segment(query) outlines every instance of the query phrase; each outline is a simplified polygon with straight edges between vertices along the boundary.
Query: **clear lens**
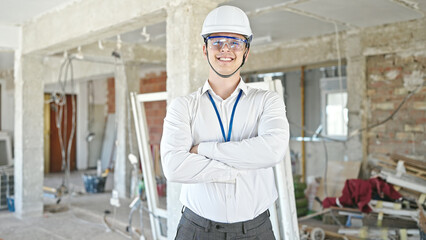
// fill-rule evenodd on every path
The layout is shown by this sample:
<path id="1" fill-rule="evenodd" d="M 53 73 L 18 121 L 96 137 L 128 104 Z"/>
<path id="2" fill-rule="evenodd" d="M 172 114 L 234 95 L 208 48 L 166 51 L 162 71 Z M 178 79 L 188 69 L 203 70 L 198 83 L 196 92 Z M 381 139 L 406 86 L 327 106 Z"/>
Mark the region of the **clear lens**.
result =
<path id="1" fill-rule="evenodd" d="M 225 36 L 213 36 L 207 38 L 209 48 L 214 49 L 219 51 L 226 45 L 230 50 L 235 51 L 241 51 L 245 49 L 247 41 L 242 39 L 233 37 Z"/>

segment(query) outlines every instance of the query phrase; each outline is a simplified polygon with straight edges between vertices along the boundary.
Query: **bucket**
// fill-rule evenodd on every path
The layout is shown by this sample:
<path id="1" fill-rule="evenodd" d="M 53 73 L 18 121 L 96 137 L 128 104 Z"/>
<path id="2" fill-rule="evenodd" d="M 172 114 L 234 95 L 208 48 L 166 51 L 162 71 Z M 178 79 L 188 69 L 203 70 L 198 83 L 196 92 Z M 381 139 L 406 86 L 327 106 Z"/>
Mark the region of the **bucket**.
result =
<path id="1" fill-rule="evenodd" d="M 9 196 L 11 197 L 7 197 L 7 202 L 8 210 L 11 212 L 15 212 L 14 200 L 14 196 Z"/>
<path id="2" fill-rule="evenodd" d="M 99 193 L 104 192 L 105 187 L 106 177 L 102 177 L 98 176 L 95 174 L 83 174 L 83 179 L 86 192 L 91 193 Z"/>

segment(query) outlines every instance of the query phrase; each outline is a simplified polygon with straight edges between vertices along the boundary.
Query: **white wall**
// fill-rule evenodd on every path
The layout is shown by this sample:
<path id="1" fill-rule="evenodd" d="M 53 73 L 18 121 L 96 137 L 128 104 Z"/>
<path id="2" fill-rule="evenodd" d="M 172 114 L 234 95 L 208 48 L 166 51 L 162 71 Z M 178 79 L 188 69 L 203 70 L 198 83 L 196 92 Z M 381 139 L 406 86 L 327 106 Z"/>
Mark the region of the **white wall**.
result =
<path id="1" fill-rule="evenodd" d="M 91 168 L 96 167 L 98 158 L 100 160 L 101 154 L 107 115 L 107 96 L 108 92 L 107 85 L 107 79 L 101 79 L 93 81 L 94 94 L 93 111 L 92 113 L 94 121 L 91 131 L 95 133 L 95 137 L 93 139 L 88 145 L 88 167 Z M 89 103 L 87 97 L 86 107 L 90 111 Z M 87 113 L 87 125 L 89 122 L 89 116 Z M 86 132 L 89 134 L 89 131 Z"/>
<path id="2" fill-rule="evenodd" d="M 13 139 L 14 123 L 14 89 L 10 87 L 10 82 L 14 81 L 12 80 L 14 79 L 9 80 L 3 79 L 5 78 L 0 78 L 1 92 L 1 130 L 10 133 L 10 135 Z"/>
<path id="3" fill-rule="evenodd" d="M 325 169 L 326 163 L 325 151 L 323 142 L 317 141 L 310 141 L 305 143 L 305 153 L 306 157 L 305 161 L 306 171 L 306 179 L 310 176 L 323 177 Z M 347 160 L 347 156 L 345 156 L 345 147 L 344 143 L 334 142 L 329 142 L 329 141 L 325 144 L 327 148 L 328 161 L 343 161 Z M 290 149 L 294 151 L 299 154 L 299 161 L 296 166 L 296 174 L 301 174 L 301 141 L 290 140 Z"/>

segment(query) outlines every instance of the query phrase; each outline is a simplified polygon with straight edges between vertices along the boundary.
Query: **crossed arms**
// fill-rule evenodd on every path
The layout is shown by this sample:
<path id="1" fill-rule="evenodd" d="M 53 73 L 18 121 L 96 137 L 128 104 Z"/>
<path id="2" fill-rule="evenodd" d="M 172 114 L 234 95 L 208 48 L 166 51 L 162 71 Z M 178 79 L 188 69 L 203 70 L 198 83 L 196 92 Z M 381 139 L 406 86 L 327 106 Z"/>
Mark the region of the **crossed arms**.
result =
<path id="1" fill-rule="evenodd" d="M 264 108 L 259 120 L 258 129 L 258 136 L 239 141 L 225 142 L 202 142 L 194 148 L 191 134 L 190 117 L 188 103 L 185 98 L 178 98 L 173 101 L 169 107 L 164 122 L 163 135 L 161 143 L 161 151 L 162 163 L 165 176 L 169 181 L 185 183 L 230 182 L 234 183 L 239 171 L 250 170 L 273 167 L 283 159 L 288 147 L 289 135 L 288 121 L 285 115 L 285 107 L 283 102 L 276 93 L 271 92 L 269 97 L 265 98 Z"/>

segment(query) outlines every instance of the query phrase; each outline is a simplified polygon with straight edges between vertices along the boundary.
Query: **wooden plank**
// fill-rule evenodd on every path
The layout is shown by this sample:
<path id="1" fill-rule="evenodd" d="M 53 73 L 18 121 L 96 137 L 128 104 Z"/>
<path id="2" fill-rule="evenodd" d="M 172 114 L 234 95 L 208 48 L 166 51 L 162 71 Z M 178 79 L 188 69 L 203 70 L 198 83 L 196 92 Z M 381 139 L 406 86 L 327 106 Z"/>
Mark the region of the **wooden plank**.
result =
<path id="1" fill-rule="evenodd" d="M 360 238 L 353 236 L 348 235 L 344 235 L 334 232 L 326 230 L 323 229 L 324 232 L 326 236 L 334 238 L 344 239 L 345 237 L 350 240 L 360 240 Z M 306 226 L 306 231 L 311 232 L 315 227 L 304 225 L 302 226 Z M 303 227 L 301 226 L 303 225 L 299 225 L 299 228 Z"/>
<path id="2" fill-rule="evenodd" d="M 404 167 L 408 170 L 413 172 L 417 175 L 426 175 L 426 171 L 422 171 L 424 170 L 418 168 L 418 165 L 413 166 L 412 164 L 403 160 L 401 161 L 404 161 Z M 386 158 L 382 156 L 375 156 L 376 159 L 383 163 L 393 167 L 394 168 L 396 168 L 397 164 L 397 162 L 400 160 L 390 158 Z M 424 163 L 419 163 L 422 164 L 426 164 Z"/>
<path id="3" fill-rule="evenodd" d="M 389 172 L 385 171 L 382 170 L 380 174 L 381 177 L 385 179 L 389 183 L 396 185 L 416 191 L 422 193 L 426 193 L 426 181 L 420 178 L 411 177 L 409 176 L 405 176 L 397 177 L 396 175 Z"/>
<path id="4" fill-rule="evenodd" d="M 397 154 L 390 154 L 390 158 L 394 160 L 394 161 L 403 160 L 404 162 L 417 168 L 419 168 L 426 171 L 426 163 L 421 161 L 404 156 Z"/>
<path id="5" fill-rule="evenodd" d="M 426 177 L 422 176 L 425 175 L 426 175 L 426 172 L 420 171 L 422 172 L 415 172 L 419 170 L 415 169 L 405 166 L 406 170 L 409 170 L 406 173 L 411 176 L 421 178 L 425 180 L 426 180 Z M 394 170 L 394 169 L 396 166 L 396 164 L 392 165 L 391 164 L 383 163 L 380 162 L 376 164 L 381 167 L 391 169 L 389 170 Z"/>
<path id="6" fill-rule="evenodd" d="M 374 213 L 378 213 L 382 212 L 385 214 L 390 215 L 401 216 L 416 217 L 418 214 L 416 210 L 399 210 L 384 208 L 372 208 L 372 210 Z M 363 213 L 357 209 L 353 208 L 343 208 L 332 206 L 333 207 L 329 207 L 333 210 L 341 211 L 345 211 L 355 213 Z"/>
<path id="7" fill-rule="evenodd" d="M 297 221 L 300 222 L 305 220 L 310 219 L 314 217 L 322 215 L 331 211 L 331 210 L 332 209 L 328 208 L 326 209 L 325 209 L 319 212 L 307 215 L 303 217 L 298 218 Z"/>
<path id="8" fill-rule="evenodd" d="M 339 234 L 345 234 L 345 236 L 356 235 L 358 236 L 367 234 L 364 236 L 369 238 L 367 239 L 377 239 L 377 238 L 381 239 L 381 237 L 385 237 L 382 235 L 385 234 L 387 238 L 389 234 L 395 235 L 395 229 L 399 229 L 398 228 L 390 229 L 385 228 L 381 229 L 380 228 L 376 229 L 369 229 L 366 227 L 357 229 L 347 228 L 340 228 L 338 231 Z M 419 236 L 419 232 L 418 229 L 406 229 L 406 232 L 408 235 Z"/>
<path id="9" fill-rule="evenodd" d="M 331 209 L 329 208 L 326 209 L 319 212 L 315 213 L 302 217 L 298 218 L 299 223 L 300 222 L 317 216 L 322 215 L 331 211 Z"/>

